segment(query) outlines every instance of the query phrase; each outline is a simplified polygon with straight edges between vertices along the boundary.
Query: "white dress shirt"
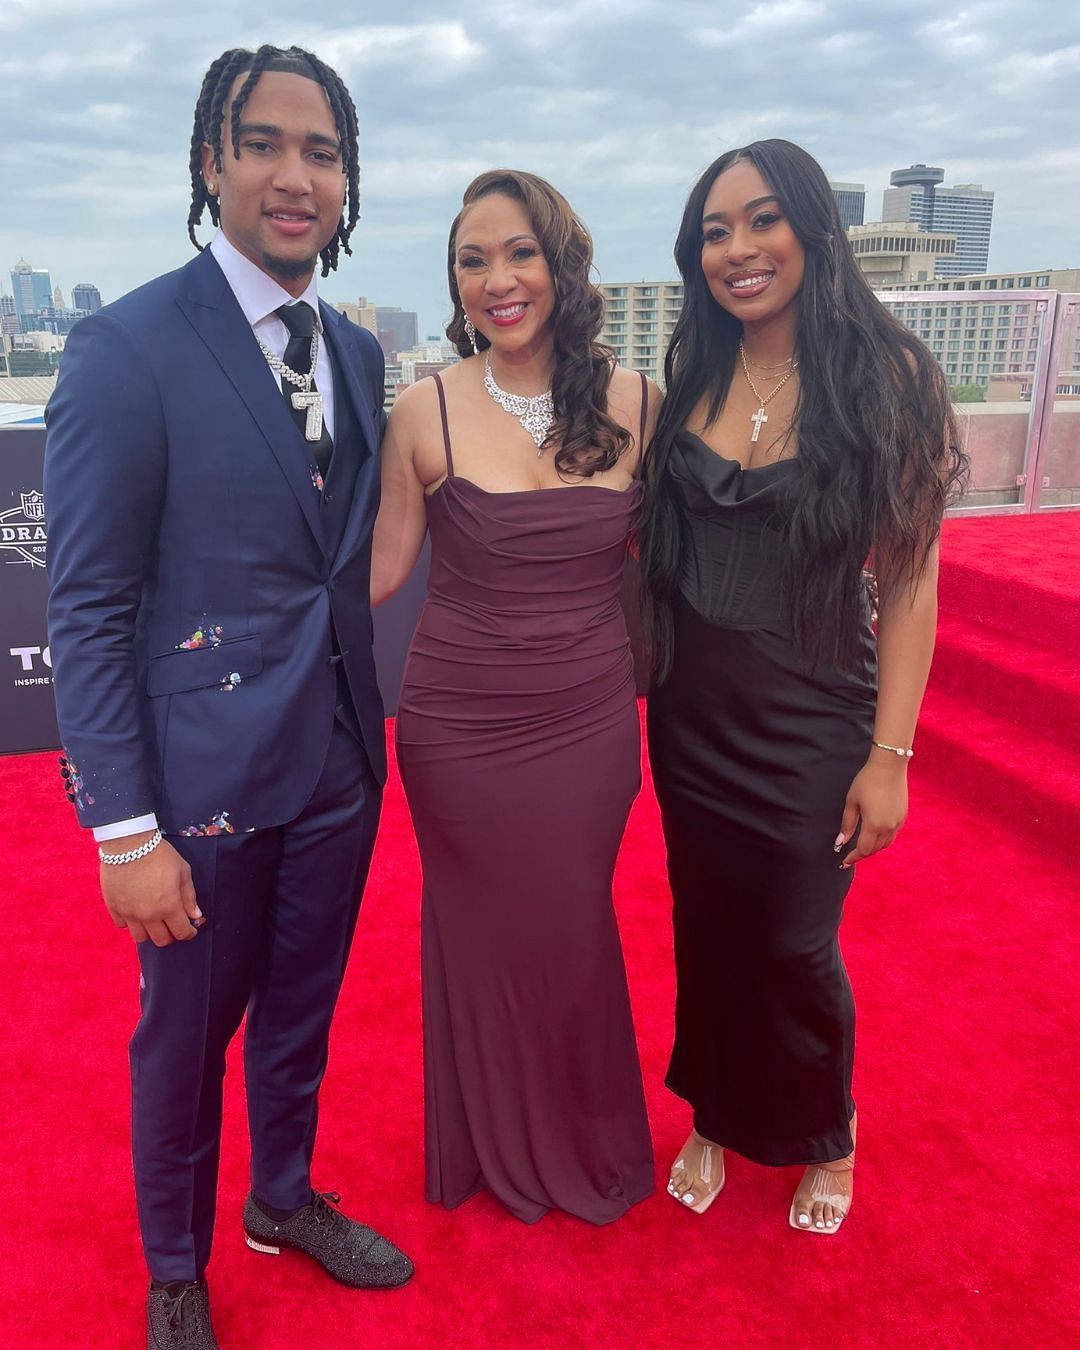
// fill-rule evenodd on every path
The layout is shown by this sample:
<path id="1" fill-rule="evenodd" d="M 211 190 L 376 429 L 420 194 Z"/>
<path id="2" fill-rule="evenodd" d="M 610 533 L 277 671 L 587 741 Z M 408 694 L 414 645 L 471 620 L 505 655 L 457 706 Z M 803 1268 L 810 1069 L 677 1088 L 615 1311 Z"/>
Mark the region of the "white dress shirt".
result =
<path id="1" fill-rule="evenodd" d="M 323 326 L 319 308 L 316 275 L 314 271 L 307 287 L 299 297 L 293 297 L 276 281 L 243 254 L 219 230 L 209 247 L 256 337 L 279 358 L 283 357 L 290 334 L 275 311 L 281 306 L 305 301 L 314 309 L 320 340 L 315 369 L 315 383 L 322 396 L 324 421 L 332 439 L 334 431 L 334 398 L 332 368 L 326 345 L 322 340 Z M 149 814 L 93 828 L 94 840 L 102 842 L 157 829 L 156 815 Z M 281 397 L 281 386 L 279 377 L 266 365 L 267 378 Z"/>

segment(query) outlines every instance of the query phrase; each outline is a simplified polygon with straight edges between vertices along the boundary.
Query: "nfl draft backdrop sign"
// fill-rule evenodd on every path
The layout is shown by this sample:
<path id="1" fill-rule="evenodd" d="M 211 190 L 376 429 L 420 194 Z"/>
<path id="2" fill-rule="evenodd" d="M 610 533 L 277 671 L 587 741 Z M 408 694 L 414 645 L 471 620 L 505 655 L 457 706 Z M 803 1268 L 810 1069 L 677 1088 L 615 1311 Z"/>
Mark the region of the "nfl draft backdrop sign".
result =
<path id="1" fill-rule="evenodd" d="M 58 746 L 46 628 L 46 574 L 47 520 L 41 491 L 44 441 L 43 428 L 0 428 L 0 753 L 48 749 Z"/>
<path id="2" fill-rule="evenodd" d="M 47 510 L 41 491 L 45 433 L 42 427 L 0 427 L 0 754 L 58 748 L 59 742 L 53 701 L 51 668 L 46 629 L 47 582 L 46 578 Z M 426 594 L 427 546 L 407 585 L 374 613 L 374 650 L 379 683 L 387 713 L 394 714 L 408 645 Z"/>

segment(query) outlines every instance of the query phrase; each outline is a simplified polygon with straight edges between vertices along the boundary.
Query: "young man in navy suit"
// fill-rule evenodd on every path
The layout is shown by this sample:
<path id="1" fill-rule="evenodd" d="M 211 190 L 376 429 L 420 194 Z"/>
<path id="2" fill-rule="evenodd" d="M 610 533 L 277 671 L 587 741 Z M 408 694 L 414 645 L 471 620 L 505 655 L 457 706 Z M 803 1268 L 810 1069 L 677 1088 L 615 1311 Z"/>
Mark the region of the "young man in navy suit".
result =
<path id="1" fill-rule="evenodd" d="M 50 636 L 67 793 L 99 842 L 102 891 L 110 916 L 138 942 L 142 1014 L 131 1044 L 134 1161 L 139 1220 L 150 1273 L 147 1343 L 155 1350 L 215 1346 L 205 1279 L 214 1222 L 225 1051 L 246 1010 L 245 1059 L 252 1160 L 243 1227 L 256 1250 L 301 1249 L 354 1288 L 403 1284 L 413 1271 L 405 1255 L 311 1188 L 310 1167 L 331 1017 L 344 971 L 376 830 L 385 770 L 384 724 L 372 656 L 368 592 L 371 533 L 378 503 L 378 446 L 383 423 L 383 359 L 375 339 L 318 301 L 314 270 L 333 268 L 358 216 L 356 112 L 340 77 L 305 51 L 228 51 L 208 70 L 195 112 L 190 238 L 206 207 L 220 232 L 196 259 L 82 321 L 71 334 L 49 415 L 44 488 L 50 527 Z"/>

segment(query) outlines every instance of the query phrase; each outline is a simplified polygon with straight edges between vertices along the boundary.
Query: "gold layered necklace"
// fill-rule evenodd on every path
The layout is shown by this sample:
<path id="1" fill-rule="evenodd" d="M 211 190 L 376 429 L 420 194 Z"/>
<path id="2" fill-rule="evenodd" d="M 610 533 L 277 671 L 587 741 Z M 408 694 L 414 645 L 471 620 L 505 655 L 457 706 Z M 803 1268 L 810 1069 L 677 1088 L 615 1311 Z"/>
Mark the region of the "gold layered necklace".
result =
<path id="1" fill-rule="evenodd" d="M 761 369 L 779 370 L 786 364 L 789 368 L 772 390 L 766 395 L 762 395 L 755 385 L 751 375 L 743 342 L 739 342 L 739 355 L 745 377 L 753 395 L 757 399 L 759 406 L 750 419 L 754 426 L 751 438 L 753 444 L 758 443 L 762 425 L 769 420 L 765 410 L 766 406 L 780 391 L 795 373 L 799 364 L 797 358 L 792 357 L 789 361 L 774 367 L 761 366 Z"/>

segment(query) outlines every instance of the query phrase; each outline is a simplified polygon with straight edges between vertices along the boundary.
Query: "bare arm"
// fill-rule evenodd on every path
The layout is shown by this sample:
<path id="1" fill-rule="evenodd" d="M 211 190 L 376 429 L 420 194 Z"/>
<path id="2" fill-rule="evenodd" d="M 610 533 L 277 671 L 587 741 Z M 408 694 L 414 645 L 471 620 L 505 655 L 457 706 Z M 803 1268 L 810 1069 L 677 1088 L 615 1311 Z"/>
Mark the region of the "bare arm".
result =
<path id="1" fill-rule="evenodd" d="M 391 413 L 381 450 L 382 468 L 381 503 L 374 531 L 371 576 L 371 603 L 376 606 L 390 597 L 408 578 L 419 556 L 427 530 L 425 488 L 417 474 L 414 459 L 414 430 L 417 424 L 417 400 L 410 391 L 405 392 Z"/>
<path id="2" fill-rule="evenodd" d="M 915 588 L 901 581 L 891 581 L 886 572 L 881 578 L 882 596 L 878 619 L 879 689 L 873 739 L 891 747 L 911 748 L 930 668 L 934 646 L 937 616 L 938 547 L 935 543 Z M 840 849 L 861 820 L 862 827 L 857 845 L 843 862 L 845 867 L 890 845 L 907 815 L 907 758 L 874 746 L 849 791 L 837 844 Z"/>

